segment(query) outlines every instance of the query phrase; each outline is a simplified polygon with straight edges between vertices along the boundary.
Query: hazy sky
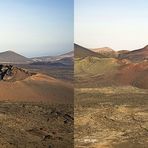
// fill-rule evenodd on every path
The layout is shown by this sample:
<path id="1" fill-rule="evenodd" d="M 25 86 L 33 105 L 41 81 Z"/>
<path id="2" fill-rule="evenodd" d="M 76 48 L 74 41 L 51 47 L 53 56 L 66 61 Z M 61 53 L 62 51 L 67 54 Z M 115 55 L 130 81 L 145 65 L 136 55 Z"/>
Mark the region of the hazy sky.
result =
<path id="1" fill-rule="evenodd" d="M 129 49 L 127 50 L 137 49 L 142 47 L 148 44 L 148 0 L 75 0 L 75 42 L 81 45 L 91 48 L 108 46 L 116 50 L 123 49 Z"/>
<path id="2" fill-rule="evenodd" d="M 73 8 L 74 7 L 73 0 L 1 0 L 0 3 L 0 52 L 8 50 L 13 50 L 28 57 L 46 55 L 55 55 L 59 54 L 64 53 L 73 49 L 73 19 L 74 15 Z"/>

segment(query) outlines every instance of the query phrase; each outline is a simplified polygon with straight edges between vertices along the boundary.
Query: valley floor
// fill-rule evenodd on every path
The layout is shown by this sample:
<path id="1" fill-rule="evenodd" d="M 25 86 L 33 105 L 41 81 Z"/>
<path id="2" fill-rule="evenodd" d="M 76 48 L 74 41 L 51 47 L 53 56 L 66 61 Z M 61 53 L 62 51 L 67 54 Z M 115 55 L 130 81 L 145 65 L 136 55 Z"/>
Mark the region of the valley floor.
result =
<path id="1" fill-rule="evenodd" d="M 75 120 L 75 135 L 74 133 L 75 141 L 75 148 L 126 148 L 146 148 L 148 144 L 148 90 L 140 89 L 132 87 L 108 87 L 104 88 L 76 88 L 75 91 L 75 116 L 74 114 Z"/>
<path id="2" fill-rule="evenodd" d="M 73 146 L 73 106 L 71 105 L 62 105 L 55 104 L 51 105 L 46 103 L 38 103 L 12 102 L 8 102 L 4 101 L 6 102 L 0 102 L 0 148 L 72 148 Z"/>

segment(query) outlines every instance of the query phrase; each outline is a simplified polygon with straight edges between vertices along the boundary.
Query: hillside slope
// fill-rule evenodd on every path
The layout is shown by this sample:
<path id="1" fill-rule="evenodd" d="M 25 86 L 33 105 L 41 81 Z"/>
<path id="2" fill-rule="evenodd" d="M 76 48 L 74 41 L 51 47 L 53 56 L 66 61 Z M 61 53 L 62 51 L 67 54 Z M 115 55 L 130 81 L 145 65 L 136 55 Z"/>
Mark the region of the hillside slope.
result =
<path id="1" fill-rule="evenodd" d="M 58 103 L 72 103 L 73 101 L 73 86 L 68 83 L 53 78 L 42 74 L 37 74 L 30 76 L 23 80 L 12 82 L 10 82 L 0 81 L 0 91 L 1 89 L 0 97 L 0 101 L 6 100 L 15 101 L 26 101 L 35 102 L 42 101 L 40 102 Z"/>
<path id="2" fill-rule="evenodd" d="M 94 76 L 102 74 L 109 72 L 114 72 L 112 71 L 116 70 L 119 65 L 116 59 L 112 58 L 103 58 L 91 57 L 87 57 L 83 59 L 74 60 L 76 61 L 75 64 L 75 74 L 79 74 L 80 76 L 80 74 L 84 75 L 84 74 L 88 76 L 88 77 L 90 76 Z"/>
<path id="3" fill-rule="evenodd" d="M 75 72 L 76 84 L 80 85 L 78 86 L 89 87 L 94 87 L 121 86 L 132 86 L 140 88 L 148 89 L 148 62 L 135 63 L 127 62 L 120 60 L 109 58 L 97 59 L 93 57 L 91 60 L 92 62 L 87 58 L 86 58 L 82 60 L 75 60 Z"/>
<path id="4" fill-rule="evenodd" d="M 74 57 L 77 58 L 84 58 L 90 56 L 96 57 L 100 57 L 100 58 L 104 57 L 104 56 L 98 53 L 96 53 L 88 49 L 77 44 L 75 44 L 74 47 Z"/>
<path id="5" fill-rule="evenodd" d="M 8 51 L 4 52 L 1 52 L 0 55 L 0 63 L 12 63 L 21 64 L 25 64 L 31 62 L 31 59 L 25 57 L 19 54 L 12 51 Z"/>
<path id="6" fill-rule="evenodd" d="M 119 53 L 119 58 L 122 59 L 128 59 L 134 62 L 140 62 L 138 61 L 148 60 L 148 45 L 143 48 L 131 51 L 126 53 L 120 54 Z"/>

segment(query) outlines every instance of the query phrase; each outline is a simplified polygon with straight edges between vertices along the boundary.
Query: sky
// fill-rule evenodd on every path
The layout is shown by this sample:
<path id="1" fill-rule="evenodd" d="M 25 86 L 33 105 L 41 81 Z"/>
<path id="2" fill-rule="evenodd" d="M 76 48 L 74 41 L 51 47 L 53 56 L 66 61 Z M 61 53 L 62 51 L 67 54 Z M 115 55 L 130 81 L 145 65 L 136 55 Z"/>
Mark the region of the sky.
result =
<path id="1" fill-rule="evenodd" d="M 56 55 L 64 53 L 73 50 L 73 45 L 74 31 L 73 27 L 74 23 L 73 21 L 74 17 L 74 0 L 4 0 L 0 2 L 0 52 L 6 51 L 8 50 L 12 50 L 25 56 L 30 57 L 48 55 L 53 56 L 51 55 Z"/>
<path id="2" fill-rule="evenodd" d="M 79 44 L 88 48 L 110 47 L 116 50 L 132 50 L 141 48 L 147 45 L 148 45 L 148 0 L 75 0 L 75 4 L 74 5 L 75 9 L 74 26 L 74 39 L 75 43 Z"/>

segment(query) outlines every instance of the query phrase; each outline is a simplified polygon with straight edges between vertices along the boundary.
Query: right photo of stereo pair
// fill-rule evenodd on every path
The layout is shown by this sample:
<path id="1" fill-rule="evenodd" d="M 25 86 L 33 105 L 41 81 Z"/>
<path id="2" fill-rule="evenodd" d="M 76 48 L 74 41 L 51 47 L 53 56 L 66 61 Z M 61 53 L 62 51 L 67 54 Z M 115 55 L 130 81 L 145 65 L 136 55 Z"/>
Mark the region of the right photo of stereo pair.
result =
<path id="1" fill-rule="evenodd" d="M 74 126 L 74 140 L 75 148 L 148 148 L 148 1 L 146 0 L 75 0 L 75 21 L 74 26 L 75 30 L 74 61 L 75 92 L 74 119 L 75 117 Z"/>

